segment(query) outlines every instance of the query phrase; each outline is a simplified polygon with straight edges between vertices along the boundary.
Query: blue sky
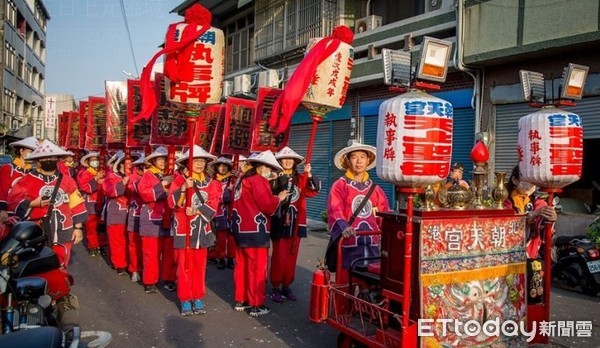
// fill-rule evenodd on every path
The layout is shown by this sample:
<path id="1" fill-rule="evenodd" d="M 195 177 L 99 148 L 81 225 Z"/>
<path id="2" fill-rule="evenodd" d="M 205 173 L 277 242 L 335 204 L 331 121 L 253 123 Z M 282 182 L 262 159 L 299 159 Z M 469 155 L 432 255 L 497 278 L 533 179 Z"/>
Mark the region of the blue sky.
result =
<path id="1" fill-rule="evenodd" d="M 128 77 L 121 71 L 125 70 L 136 76 L 162 43 L 169 24 L 184 19 L 177 15 L 168 13 L 184 0 L 124 0 L 132 40 L 139 72 L 135 70 L 119 0 L 46 0 L 45 3 L 50 13 L 51 18 L 47 26 L 46 93 L 61 93 L 70 94 L 79 99 L 92 95 L 102 95 L 104 91 L 104 80 L 124 80 Z"/>

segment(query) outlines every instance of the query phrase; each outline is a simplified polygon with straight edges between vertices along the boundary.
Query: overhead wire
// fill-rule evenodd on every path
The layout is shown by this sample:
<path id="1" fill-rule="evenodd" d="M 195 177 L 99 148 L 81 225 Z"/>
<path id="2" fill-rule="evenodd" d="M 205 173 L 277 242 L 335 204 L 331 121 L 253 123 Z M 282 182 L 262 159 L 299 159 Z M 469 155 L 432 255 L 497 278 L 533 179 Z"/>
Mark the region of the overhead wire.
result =
<path id="1" fill-rule="evenodd" d="M 124 2 L 123 0 L 120 0 L 121 10 L 124 21 L 127 34 L 130 48 L 133 60 L 134 66 L 136 71 L 136 75 L 139 76 L 139 68 L 138 70 L 135 54 L 131 35 L 129 27 L 125 9 Z"/>

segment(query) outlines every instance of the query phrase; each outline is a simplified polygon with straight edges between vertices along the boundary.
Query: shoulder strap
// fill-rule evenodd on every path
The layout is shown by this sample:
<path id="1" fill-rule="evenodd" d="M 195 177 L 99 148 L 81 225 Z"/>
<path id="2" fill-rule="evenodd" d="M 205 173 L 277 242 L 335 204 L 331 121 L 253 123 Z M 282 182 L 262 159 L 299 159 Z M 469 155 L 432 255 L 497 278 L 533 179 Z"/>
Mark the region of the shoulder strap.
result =
<path id="1" fill-rule="evenodd" d="M 54 202 L 57 194 L 63 177 L 62 173 L 60 173 L 54 187 L 54 189 L 51 195 L 48 207 L 47 216 L 50 216 L 54 206 Z"/>
<path id="2" fill-rule="evenodd" d="M 200 192 L 198 188 L 195 184 L 195 181 L 193 187 L 193 188 L 200 201 L 200 203 L 204 205 L 205 203 L 204 199 Z"/>
<path id="3" fill-rule="evenodd" d="M 359 205 L 353 213 L 353 214 L 348 222 L 350 226 L 351 226 L 357 217 L 360 212 L 369 200 L 371 196 L 375 189 L 376 185 L 374 182 L 372 182 L 366 195 Z"/>

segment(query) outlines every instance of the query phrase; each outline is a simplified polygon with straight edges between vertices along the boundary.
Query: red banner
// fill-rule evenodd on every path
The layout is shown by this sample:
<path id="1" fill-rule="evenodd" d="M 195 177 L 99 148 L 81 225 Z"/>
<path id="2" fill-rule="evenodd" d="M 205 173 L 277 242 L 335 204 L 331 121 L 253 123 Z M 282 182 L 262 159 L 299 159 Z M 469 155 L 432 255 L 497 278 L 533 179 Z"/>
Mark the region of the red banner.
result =
<path id="1" fill-rule="evenodd" d="M 106 97 L 106 124 L 107 136 L 106 140 L 109 147 L 122 148 L 122 145 L 125 144 L 127 121 L 127 81 L 105 81 Z"/>
<path id="2" fill-rule="evenodd" d="M 200 104 L 190 104 L 171 102 L 167 100 L 166 91 L 166 85 L 170 81 L 161 74 L 155 74 L 155 89 L 160 94 L 157 96 L 158 104 L 156 113 L 152 116 L 151 123 L 151 132 L 150 143 L 153 145 L 174 145 L 187 146 L 189 141 L 189 135 L 186 114 L 187 111 L 199 111 Z"/>
<path id="3" fill-rule="evenodd" d="M 79 101 L 79 111 L 75 111 L 70 114 L 69 120 L 68 138 L 68 149 L 74 149 L 78 150 L 84 148 L 85 133 L 86 129 L 86 124 L 88 108 L 88 101 Z"/>
<path id="4" fill-rule="evenodd" d="M 259 87 L 257 96 L 255 116 L 253 124 L 252 142 L 250 147 L 252 152 L 260 152 L 268 150 L 275 152 L 277 152 L 289 144 L 289 138 L 290 128 L 288 127 L 286 132 L 278 135 L 273 132 L 269 131 L 268 122 L 269 118 L 271 117 L 273 105 L 278 96 L 284 91 L 280 89 L 263 87 Z"/>
<path id="5" fill-rule="evenodd" d="M 141 110 L 140 80 L 127 80 L 127 126 L 126 147 L 144 147 L 150 145 L 151 125 L 151 121 L 142 119 L 135 123 L 129 121 L 136 118 Z"/>
<path id="6" fill-rule="evenodd" d="M 228 97 L 226 104 L 225 122 L 222 153 L 233 155 L 249 155 L 250 152 L 253 117 L 256 105 L 256 101 L 232 97 Z"/>
<path id="7" fill-rule="evenodd" d="M 58 128 L 57 126 L 58 137 L 57 142 L 60 147 L 66 147 L 67 129 L 68 122 L 68 118 L 69 112 L 63 112 L 58 115 Z"/>
<path id="8" fill-rule="evenodd" d="M 106 127 L 106 102 L 105 98 L 97 97 L 89 97 L 88 115 L 85 140 L 85 149 L 96 151 L 101 147 L 106 145 L 106 136 L 107 132 Z"/>
<path id="9" fill-rule="evenodd" d="M 217 147 L 218 140 L 223 138 L 219 138 L 217 133 L 220 120 L 225 116 L 225 104 L 215 104 L 203 108 L 196 122 L 194 139 L 195 143 L 210 153 L 214 153 Z"/>

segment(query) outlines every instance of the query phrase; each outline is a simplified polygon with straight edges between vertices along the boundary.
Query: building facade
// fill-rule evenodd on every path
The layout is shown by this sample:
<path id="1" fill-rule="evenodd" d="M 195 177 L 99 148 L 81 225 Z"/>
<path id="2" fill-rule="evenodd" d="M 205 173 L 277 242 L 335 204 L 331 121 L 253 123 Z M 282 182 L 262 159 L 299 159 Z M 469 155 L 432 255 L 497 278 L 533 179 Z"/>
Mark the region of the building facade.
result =
<path id="1" fill-rule="evenodd" d="M 3 21 L 0 33 L 0 40 L 3 44 L 3 54 L 0 66 L 1 66 L 0 84 L 2 88 L 2 98 L 0 102 L 2 113 L 0 117 L 0 132 L 4 139 L 10 140 L 14 137 L 22 138 L 33 135 L 43 137 L 43 126 L 42 122 L 44 111 L 46 44 L 46 29 L 50 15 L 42 0 L 1 0 L 0 14 Z"/>
<path id="2" fill-rule="evenodd" d="M 309 218 L 318 219 L 325 208 L 328 190 L 332 183 L 343 174 L 332 165 L 333 156 L 352 138 L 375 146 L 379 104 L 397 94 L 383 85 L 382 48 L 410 50 L 416 58 L 424 37 L 429 36 L 454 42 L 448 78 L 435 95 L 451 102 L 455 106 L 452 161 L 465 163 L 465 176 L 470 179 L 472 166 L 469 155 L 477 136 L 487 135 L 491 149 L 490 173 L 495 169 L 508 171 L 515 160 L 517 118 L 506 118 L 506 114 L 523 116 L 533 111 L 526 108 L 519 84 L 519 69 L 546 67 L 542 72 L 560 74 L 565 63 L 572 62 L 590 66 L 590 77 L 586 86 L 586 99 L 580 103 L 584 119 L 589 110 L 588 104 L 600 84 L 595 75 L 599 71 L 598 0 L 578 0 L 577 10 L 562 19 L 567 3 L 547 4 L 542 0 L 338 0 L 266 0 L 244 1 L 187 0 L 172 11 L 180 13 L 197 1 L 213 13 L 213 25 L 226 31 L 226 79 L 232 86 L 233 93 L 254 94 L 257 87 L 269 80 L 263 77 L 267 69 L 274 69 L 284 84 L 302 57 L 309 38 L 329 35 L 335 26 L 345 24 L 356 30 L 353 45 L 355 52 L 351 83 L 344 107 L 329 113 L 319 127 L 313 155 L 313 170 L 323 181 L 323 193 L 308 202 Z M 305 153 L 312 123 L 307 112 L 300 107 L 293 119 L 290 146 L 300 153 Z M 396 199 L 393 185 L 378 180 L 374 169 L 370 176 L 384 188 L 393 207 Z M 579 26 L 577 11 L 586 12 L 583 25 Z M 581 48 L 591 44 L 597 49 L 585 51 Z"/>

